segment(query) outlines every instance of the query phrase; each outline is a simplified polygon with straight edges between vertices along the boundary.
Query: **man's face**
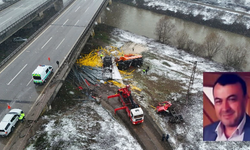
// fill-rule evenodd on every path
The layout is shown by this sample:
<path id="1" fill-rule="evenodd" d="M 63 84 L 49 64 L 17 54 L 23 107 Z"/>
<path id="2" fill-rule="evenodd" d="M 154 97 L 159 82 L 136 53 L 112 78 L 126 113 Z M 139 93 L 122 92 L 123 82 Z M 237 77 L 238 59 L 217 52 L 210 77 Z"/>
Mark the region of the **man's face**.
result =
<path id="1" fill-rule="evenodd" d="M 242 88 L 239 82 L 234 84 L 230 84 L 223 86 L 219 84 L 216 84 L 214 88 L 214 93 L 215 111 L 217 116 L 225 126 L 232 127 L 237 127 L 240 122 L 245 112 L 245 108 L 247 99 L 243 94 Z"/>

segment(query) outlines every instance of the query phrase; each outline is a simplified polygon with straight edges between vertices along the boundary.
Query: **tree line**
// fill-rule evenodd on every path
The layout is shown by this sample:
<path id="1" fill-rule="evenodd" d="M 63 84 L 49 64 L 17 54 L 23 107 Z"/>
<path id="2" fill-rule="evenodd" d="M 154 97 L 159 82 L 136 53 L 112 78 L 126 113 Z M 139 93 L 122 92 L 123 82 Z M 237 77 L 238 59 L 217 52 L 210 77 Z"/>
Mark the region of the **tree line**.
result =
<path id="1" fill-rule="evenodd" d="M 177 48 L 177 49 L 181 49 L 189 53 L 206 58 L 210 60 L 214 60 L 212 59 L 217 55 L 222 54 L 220 60 L 221 58 L 221 60 L 225 66 L 230 66 L 238 70 L 242 70 L 245 66 L 247 61 L 247 46 L 242 43 L 238 43 L 240 44 L 236 46 L 234 45 L 225 46 L 225 40 L 220 34 L 213 32 L 209 34 L 205 37 L 204 41 L 202 44 L 198 43 L 191 39 L 185 30 L 179 31 L 177 32 L 175 25 L 171 22 L 169 17 L 166 16 L 161 18 L 158 22 L 155 31 L 156 36 L 157 35 L 158 39 L 160 42 Z"/>

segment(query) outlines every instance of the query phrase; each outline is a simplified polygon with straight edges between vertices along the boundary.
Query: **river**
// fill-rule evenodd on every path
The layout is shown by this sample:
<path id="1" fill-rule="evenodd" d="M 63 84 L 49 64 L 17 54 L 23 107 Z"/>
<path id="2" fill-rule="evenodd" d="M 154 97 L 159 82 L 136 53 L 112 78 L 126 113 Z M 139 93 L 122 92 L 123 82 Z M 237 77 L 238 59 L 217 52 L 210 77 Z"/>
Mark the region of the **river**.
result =
<path id="1" fill-rule="evenodd" d="M 150 38 L 157 39 L 155 33 L 156 23 L 165 15 L 155 13 L 150 11 L 134 7 L 117 2 L 113 2 L 102 14 L 102 23 L 131 32 L 136 34 L 145 36 Z M 188 34 L 191 39 L 198 43 L 202 43 L 207 35 L 212 32 L 219 33 L 225 40 L 225 45 L 238 45 L 240 44 L 249 48 L 250 38 L 237 34 L 205 26 L 194 23 L 169 16 L 170 19 L 174 24 L 177 30 L 178 31 L 185 30 Z M 246 70 L 250 70 L 250 66 L 243 69 Z M 216 60 L 219 61 L 218 57 Z"/>

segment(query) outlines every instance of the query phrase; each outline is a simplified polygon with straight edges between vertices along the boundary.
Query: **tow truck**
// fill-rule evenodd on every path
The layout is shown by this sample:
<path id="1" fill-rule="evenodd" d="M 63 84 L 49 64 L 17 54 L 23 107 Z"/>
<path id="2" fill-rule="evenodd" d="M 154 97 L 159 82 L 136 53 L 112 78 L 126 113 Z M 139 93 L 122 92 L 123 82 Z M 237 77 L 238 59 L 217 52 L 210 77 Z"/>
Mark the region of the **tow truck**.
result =
<path id="1" fill-rule="evenodd" d="M 126 87 L 124 88 L 119 89 L 117 92 L 117 94 L 108 96 L 107 98 L 109 99 L 110 98 L 119 97 L 120 100 L 123 106 L 123 107 L 117 108 L 115 109 L 115 113 L 116 115 L 116 111 L 120 110 L 125 109 L 133 125 L 134 124 L 140 124 L 144 122 L 144 117 L 142 108 L 134 101 L 131 95 L 130 86 L 131 85 L 126 85 Z"/>

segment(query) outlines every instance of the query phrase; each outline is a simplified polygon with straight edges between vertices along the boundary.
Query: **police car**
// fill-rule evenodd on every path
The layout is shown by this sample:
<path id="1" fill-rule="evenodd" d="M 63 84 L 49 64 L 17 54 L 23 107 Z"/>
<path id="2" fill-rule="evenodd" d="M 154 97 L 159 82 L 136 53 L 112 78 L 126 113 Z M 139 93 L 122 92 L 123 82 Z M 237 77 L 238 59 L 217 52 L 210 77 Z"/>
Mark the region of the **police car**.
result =
<path id="1" fill-rule="evenodd" d="M 53 67 L 49 65 L 40 65 L 33 71 L 32 76 L 34 84 L 42 84 L 46 82 L 46 80 L 48 77 L 53 71 Z"/>
<path id="2" fill-rule="evenodd" d="M 22 111 L 21 109 L 12 109 L 9 113 L 5 115 L 3 119 L 1 120 L 0 125 L 0 136 L 5 137 L 9 135 L 13 130 L 15 126 L 19 119 L 19 117 Z"/>

